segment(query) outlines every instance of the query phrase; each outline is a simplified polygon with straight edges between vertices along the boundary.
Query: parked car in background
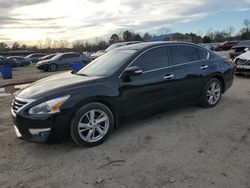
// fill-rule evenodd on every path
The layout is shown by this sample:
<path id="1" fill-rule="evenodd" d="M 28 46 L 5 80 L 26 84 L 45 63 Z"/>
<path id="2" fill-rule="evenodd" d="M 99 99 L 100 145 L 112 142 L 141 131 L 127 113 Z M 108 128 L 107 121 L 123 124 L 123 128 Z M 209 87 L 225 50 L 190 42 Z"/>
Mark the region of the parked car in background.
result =
<path id="1" fill-rule="evenodd" d="M 11 68 L 19 67 L 18 66 L 17 61 L 14 59 L 10 58 L 6 58 L 6 63 L 11 66 Z"/>
<path id="2" fill-rule="evenodd" d="M 232 47 L 237 45 L 238 43 L 238 41 L 228 41 L 224 42 L 216 46 L 214 49 L 216 51 L 230 50 Z"/>
<path id="3" fill-rule="evenodd" d="M 39 61 L 48 60 L 52 58 L 58 54 L 59 53 L 54 53 L 52 54 L 51 54 L 44 56 L 39 59 Z"/>
<path id="4" fill-rule="evenodd" d="M 25 61 L 24 57 L 20 56 L 10 56 L 6 58 L 9 63 L 12 64 L 13 64 L 14 67 L 18 67 L 25 66 L 28 64 L 27 61 Z"/>
<path id="5" fill-rule="evenodd" d="M 123 42 L 115 43 L 111 45 L 105 50 L 100 50 L 95 53 L 91 54 L 90 59 L 91 61 L 102 55 L 107 52 L 113 49 L 124 46 L 133 44 L 142 43 L 142 41 L 130 41 L 128 42 Z"/>
<path id="6" fill-rule="evenodd" d="M 59 69 L 64 69 L 71 68 L 72 64 L 75 63 L 82 63 L 87 64 L 88 62 L 88 57 L 85 55 L 81 53 L 72 52 L 69 52 L 65 53 L 60 53 L 54 56 L 53 58 L 46 60 L 39 61 L 36 65 L 37 69 L 45 71 L 55 71 Z"/>
<path id="7" fill-rule="evenodd" d="M 236 46 L 232 47 L 230 51 L 229 52 L 230 57 L 233 58 L 234 58 L 242 54 L 243 53 L 245 53 L 250 47 L 250 40 L 246 40 L 244 41 L 240 41 Z"/>
<path id="8" fill-rule="evenodd" d="M 47 55 L 46 53 L 33 53 L 35 54 L 31 54 L 25 57 L 24 60 L 29 63 L 30 62 L 35 63 L 39 61 L 40 59 L 41 58 Z"/>
<path id="9" fill-rule="evenodd" d="M 105 50 L 100 50 L 96 52 L 91 54 L 90 57 L 91 62 L 92 61 L 98 57 L 99 57 L 105 53 Z"/>
<path id="10" fill-rule="evenodd" d="M 233 82 L 235 64 L 229 59 L 225 59 L 216 54 L 211 51 L 191 43 L 173 42 L 148 42 L 146 43 L 125 46 L 109 51 L 89 64 L 85 67 L 76 73 L 68 72 L 55 75 L 44 79 L 34 83 L 17 94 L 13 100 L 11 110 L 13 118 L 14 129 L 18 137 L 26 140 L 40 142 L 61 138 L 70 135 L 74 142 L 79 145 L 90 146 L 95 146 L 104 142 L 111 133 L 113 128 L 119 126 L 118 123 L 121 118 L 139 114 L 143 111 L 155 111 L 155 109 L 168 108 L 189 103 L 199 103 L 206 107 L 214 107 L 219 103 L 222 94 L 230 88 Z"/>
<path id="11" fill-rule="evenodd" d="M 6 58 L 0 55 L 0 60 L 4 60 Z"/>
<path id="12" fill-rule="evenodd" d="M 237 75 L 250 75 L 250 51 L 248 51 L 244 53 L 235 58 L 234 61 L 236 64 L 237 65 L 235 73 Z"/>
<path id="13" fill-rule="evenodd" d="M 85 52 L 81 52 L 88 57 L 90 57 L 91 54 L 93 54 L 87 51 L 83 51 Z"/>
<path id="14" fill-rule="evenodd" d="M 0 65 L 6 65 L 7 63 L 6 58 L 5 58 L 2 56 L 0 56 Z"/>

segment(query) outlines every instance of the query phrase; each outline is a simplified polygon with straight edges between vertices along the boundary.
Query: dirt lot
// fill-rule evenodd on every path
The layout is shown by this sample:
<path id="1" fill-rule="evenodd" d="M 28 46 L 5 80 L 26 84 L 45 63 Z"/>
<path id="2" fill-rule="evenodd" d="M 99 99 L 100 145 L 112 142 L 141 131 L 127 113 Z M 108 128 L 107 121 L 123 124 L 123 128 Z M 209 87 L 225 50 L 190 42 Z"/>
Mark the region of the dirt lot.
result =
<path id="1" fill-rule="evenodd" d="M 1 76 L 1 72 L 0 75 L 0 87 L 3 87 L 7 85 L 21 84 L 24 83 L 33 82 L 39 79 L 55 74 L 56 73 L 54 72 L 44 72 L 36 69 L 35 63 L 32 67 L 19 67 L 12 69 L 12 73 L 13 77 L 12 79 L 2 79 Z M 58 71 L 57 73 L 61 72 L 62 71 Z M 68 70 L 63 70 L 66 71 L 70 71 Z"/>
<path id="2" fill-rule="evenodd" d="M 250 187 L 250 89 L 250 78 L 237 77 L 231 89 L 225 94 L 217 107 L 210 109 L 205 109 L 198 106 L 192 106 L 171 110 L 148 117 L 124 123 L 119 129 L 115 131 L 105 143 L 97 147 L 91 148 L 79 148 L 70 141 L 53 145 L 29 143 L 15 138 L 9 110 L 12 96 L 0 97 L 1 112 L 0 117 L 0 187 L 110 187 L 133 187 L 137 188 L 144 187 L 220 187 L 245 188 Z"/>

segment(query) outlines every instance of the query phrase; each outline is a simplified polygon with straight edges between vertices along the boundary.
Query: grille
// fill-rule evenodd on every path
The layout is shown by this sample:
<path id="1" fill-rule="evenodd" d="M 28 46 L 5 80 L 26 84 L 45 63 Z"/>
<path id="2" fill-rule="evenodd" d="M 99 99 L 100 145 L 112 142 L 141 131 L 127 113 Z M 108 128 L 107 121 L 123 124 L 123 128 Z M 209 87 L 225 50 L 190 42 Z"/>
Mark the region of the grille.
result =
<path id="1" fill-rule="evenodd" d="M 21 108 L 29 102 L 19 99 L 17 99 L 15 98 L 12 103 L 12 108 L 15 114 L 20 108 Z"/>
<path id="2" fill-rule="evenodd" d="M 238 65 L 250 65 L 250 60 L 245 60 L 239 59 L 237 62 Z"/>

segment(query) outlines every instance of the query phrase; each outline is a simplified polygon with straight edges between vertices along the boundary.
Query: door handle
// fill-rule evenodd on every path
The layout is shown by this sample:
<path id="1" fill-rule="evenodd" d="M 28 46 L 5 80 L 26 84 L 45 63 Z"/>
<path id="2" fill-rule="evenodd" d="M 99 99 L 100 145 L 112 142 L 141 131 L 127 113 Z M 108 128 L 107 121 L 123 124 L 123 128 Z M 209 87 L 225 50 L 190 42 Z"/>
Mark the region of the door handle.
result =
<path id="1" fill-rule="evenodd" d="M 203 70 L 208 68 L 208 65 L 203 65 L 199 68 Z"/>
<path id="2" fill-rule="evenodd" d="M 166 79 L 170 79 L 174 77 L 174 75 L 172 74 L 168 75 L 167 75 L 162 78 Z"/>

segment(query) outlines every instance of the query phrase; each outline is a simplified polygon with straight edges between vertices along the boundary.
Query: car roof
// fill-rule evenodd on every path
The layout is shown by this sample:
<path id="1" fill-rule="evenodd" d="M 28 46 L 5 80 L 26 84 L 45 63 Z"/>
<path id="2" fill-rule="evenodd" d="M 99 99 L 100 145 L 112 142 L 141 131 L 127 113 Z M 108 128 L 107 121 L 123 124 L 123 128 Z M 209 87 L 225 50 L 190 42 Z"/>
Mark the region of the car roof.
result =
<path id="1" fill-rule="evenodd" d="M 66 52 L 64 53 L 60 53 L 63 54 L 81 54 L 77 52 Z"/>
<path id="2" fill-rule="evenodd" d="M 196 46 L 201 48 L 201 47 L 193 43 L 187 42 L 170 41 L 162 41 L 158 42 L 147 42 L 135 44 L 130 44 L 132 45 L 123 46 L 116 49 L 123 50 L 143 50 L 153 47 L 161 46 L 166 45 L 180 44 L 185 45 L 189 45 Z"/>

